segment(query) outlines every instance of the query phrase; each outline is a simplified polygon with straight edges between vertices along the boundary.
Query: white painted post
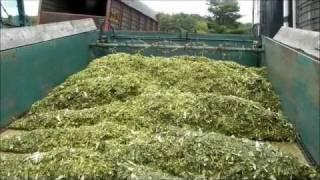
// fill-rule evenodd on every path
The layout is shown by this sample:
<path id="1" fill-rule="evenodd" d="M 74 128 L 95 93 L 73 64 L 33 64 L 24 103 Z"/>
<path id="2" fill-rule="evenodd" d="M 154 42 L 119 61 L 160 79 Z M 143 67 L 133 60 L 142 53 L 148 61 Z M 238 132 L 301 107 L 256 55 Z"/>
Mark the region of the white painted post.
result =
<path id="1" fill-rule="evenodd" d="M 262 0 L 256 0 L 256 13 L 255 24 L 257 24 L 257 32 L 259 36 L 260 34 L 260 12 L 261 14 L 260 9 L 260 1 Z"/>
<path id="2" fill-rule="evenodd" d="M 292 0 L 292 18 L 293 28 L 296 28 L 297 23 L 296 22 L 296 18 L 297 16 L 296 11 L 297 7 L 296 4 L 296 0 Z"/>
<path id="3" fill-rule="evenodd" d="M 283 17 L 284 21 L 283 26 L 288 27 L 289 25 L 288 18 L 289 20 L 289 0 L 283 0 Z"/>

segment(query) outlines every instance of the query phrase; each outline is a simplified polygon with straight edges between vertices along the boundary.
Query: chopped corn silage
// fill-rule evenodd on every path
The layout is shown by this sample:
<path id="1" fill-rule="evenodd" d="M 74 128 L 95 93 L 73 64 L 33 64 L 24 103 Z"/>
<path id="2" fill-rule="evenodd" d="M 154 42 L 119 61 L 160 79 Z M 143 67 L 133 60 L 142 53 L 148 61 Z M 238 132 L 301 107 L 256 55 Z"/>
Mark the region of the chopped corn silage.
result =
<path id="1" fill-rule="evenodd" d="M 12 149 L 16 148 L 27 147 L 24 152 L 30 154 L 0 158 L 4 165 L 0 176 L 15 175 L 21 177 L 27 172 L 31 175 L 39 177 L 47 176 L 56 177 L 62 176 L 69 177 L 81 177 L 114 178 L 132 176 L 144 179 L 152 174 L 157 174 L 164 178 L 169 177 L 189 178 L 193 179 L 202 177 L 224 179 L 237 179 L 241 178 L 256 179 L 266 179 L 270 178 L 283 179 L 315 179 L 319 176 L 314 169 L 298 162 L 297 160 L 275 150 L 267 143 L 226 136 L 214 132 L 208 133 L 200 131 L 195 131 L 185 128 L 178 128 L 168 126 L 157 133 L 152 133 L 148 130 L 140 131 L 133 131 L 128 128 L 123 134 L 116 132 L 114 136 L 110 135 L 114 133 L 98 127 L 93 131 L 89 126 L 87 130 L 81 129 L 77 130 L 71 129 L 49 129 L 38 131 L 30 131 L 23 135 L 4 139 L 4 144 L 15 141 Z M 146 166 L 145 170 L 134 169 Z M 88 131 L 82 136 L 81 131 Z M 54 138 L 59 142 L 52 142 Z M 90 134 L 87 139 L 83 137 Z M 31 142 L 38 141 L 38 143 Z"/>
<path id="2" fill-rule="evenodd" d="M 319 175 L 314 168 L 302 164 L 294 158 L 281 153 L 271 148 L 269 144 L 259 140 L 285 141 L 294 141 L 296 136 L 293 129 L 281 112 L 278 98 L 274 93 L 270 84 L 265 77 L 265 69 L 247 68 L 235 63 L 212 61 L 202 57 L 174 57 L 170 58 L 154 57 L 146 57 L 139 55 L 113 54 L 94 61 L 84 70 L 70 77 L 60 86 L 56 88 L 44 99 L 34 104 L 27 115 L 13 123 L 9 128 L 29 130 L 20 134 L 0 140 L 0 151 L 19 153 L 1 157 L 1 177 L 25 177 L 26 173 L 31 177 L 75 178 L 126 179 L 208 178 L 219 179 L 318 179 Z"/>
<path id="3" fill-rule="evenodd" d="M 124 100 L 132 95 L 136 95 L 151 89 L 169 89 L 176 88 L 183 92 L 200 93 L 213 93 L 221 95 L 232 95 L 255 101 L 261 103 L 266 109 L 270 109 L 276 112 L 280 109 L 279 101 L 272 89 L 271 85 L 261 73 L 261 69 L 253 68 L 246 68 L 231 62 L 221 62 L 213 61 L 203 58 L 199 61 L 193 61 L 185 60 L 184 57 L 163 58 L 159 57 L 146 57 L 138 55 L 116 54 L 105 58 L 99 59 L 90 64 L 88 68 L 77 74 L 71 77 L 61 86 L 57 88 L 46 98 L 34 105 L 30 111 L 33 112 L 48 110 L 55 110 L 67 108 L 72 109 L 86 108 L 113 101 L 114 100 Z M 56 104 L 64 102 L 62 105 Z M 81 101 L 77 102 L 79 98 Z"/>
<path id="4" fill-rule="evenodd" d="M 180 127 L 187 126 L 206 131 L 213 131 L 222 133 L 228 135 L 233 135 L 239 137 L 245 137 L 256 140 L 289 141 L 294 141 L 295 135 L 293 128 L 287 122 L 282 115 L 265 109 L 261 104 L 248 100 L 234 96 L 228 96 L 216 95 L 211 93 L 207 94 L 204 93 L 196 95 L 192 93 L 183 93 L 179 91 L 157 91 L 150 93 L 146 93 L 126 102 L 115 102 L 111 104 L 82 110 L 65 110 L 53 111 L 31 115 L 21 119 L 10 126 L 15 129 L 30 130 L 41 128 L 70 127 L 78 127 L 84 125 L 93 125 L 106 120 L 120 123 L 129 126 L 134 129 L 147 128 L 155 129 L 164 125 L 175 125 Z"/>

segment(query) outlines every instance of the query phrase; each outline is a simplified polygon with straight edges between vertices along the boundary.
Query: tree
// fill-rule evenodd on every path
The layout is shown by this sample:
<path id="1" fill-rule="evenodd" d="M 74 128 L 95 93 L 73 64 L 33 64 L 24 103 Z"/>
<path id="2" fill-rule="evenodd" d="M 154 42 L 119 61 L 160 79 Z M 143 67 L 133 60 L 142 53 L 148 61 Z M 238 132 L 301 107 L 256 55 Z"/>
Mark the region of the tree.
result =
<path id="1" fill-rule="evenodd" d="M 206 19 L 198 15 L 181 13 L 179 14 L 170 15 L 166 14 L 159 14 L 158 16 L 159 26 L 161 31 L 168 32 L 174 32 L 180 29 L 183 29 L 189 32 L 194 33 L 204 33 L 208 32 L 208 28 L 207 24 Z"/>
<path id="2" fill-rule="evenodd" d="M 239 26 L 239 23 L 235 22 L 240 18 L 241 18 L 241 15 L 239 14 L 240 8 L 237 0 L 209 0 L 209 13 L 210 11 L 212 15 L 212 19 L 211 20 L 215 21 L 216 24 L 235 28 Z"/>
<path id="3" fill-rule="evenodd" d="M 173 17 L 169 15 L 165 14 L 161 14 L 163 13 L 159 14 L 158 13 L 158 18 L 160 30 L 164 32 L 170 32 L 175 31 L 176 27 Z"/>
<path id="4" fill-rule="evenodd" d="M 250 33 L 251 29 L 251 24 L 243 24 L 237 21 L 241 16 L 239 13 L 239 6 L 237 0 L 210 0 L 210 6 L 209 10 L 212 15 L 208 17 L 203 17 L 199 15 L 193 14 L 185 14 L 183 13 L 170 15 L 168 14 L 158 14 L 158 18 L 160 30 L 164 32 L 175 32 L 179 30 L 179 29 L 183 29 L 191 33 L 196 33 L 200 34 L 209 33 L 217 33 L 240 34 L 245 34 Z"/>
<path id="5" fill-rule="evenodd" d="M 201 34 L 209 33 L 208 32 L 208 26 L 207 22 L 203 21 L 197 21 L 196 24 L 196 33 Z"/>

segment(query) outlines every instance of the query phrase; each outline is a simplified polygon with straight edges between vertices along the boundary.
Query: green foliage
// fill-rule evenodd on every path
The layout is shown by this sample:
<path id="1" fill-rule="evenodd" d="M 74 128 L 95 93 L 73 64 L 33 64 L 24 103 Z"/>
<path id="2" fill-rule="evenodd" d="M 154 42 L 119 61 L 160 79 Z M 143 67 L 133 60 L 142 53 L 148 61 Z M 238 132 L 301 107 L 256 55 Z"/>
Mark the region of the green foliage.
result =
<path id="1" fill-rule="evenodd" d="M 243 24 L 236 21 L 242 16 L 238 13 L 240 9 L 238 3 L 236 0 L 210 0 L 209 2 L 210 6 L 208 10 L 211 14 L 211 17 L 208 18 L 208 22 L 209 32 L 214 33 L 236 34 L 249 34 L 251 31 L 251 25 L 249 24 Z"/>
<path id="2" fill-rule="evenodd" d="M 166 32 L 174 32 L 180 29 L 183 29 L 189 31 L 187 32 L 196 33 L 207 33 L 208 31 L 206 20 L 200 16 L 196 15 L 192 15 L 181 13 L 179 14 L 170 15 L 166 14 L 160 14 L 158 15 L 159 23 L 160 30 Z"/>
<path id="3" fill-rule="evenodd" d="M 233 27 L 237 27 L 237 22 L 236 24 L 237 19 L 241 18 L 241 15 L 239 14 L 240 8 L 237 1 L 235 0 L 224 0 L 226 1 L 218 0 L 210 0 L 209 2 L 210 6 L 208 10 L 212 13 L 212 17 L 215 22 L 220 25 L 223 25 Z"/>
<path id="4" fill-rule="evenodd" d="M 233 0 L 222 1 L 220 0 L 211 0 L 209 3 L 210 7 L 208 9 L 212 16 L 206 17 L 202 17 L 198 15 L 190 14 L 185 14 L 183 13 L 171 15 L 165 14 L 160 14 L 158 15 L 160 30 L 164 32 L 175 32 L 179 30 L 179 29 L 183 29 L 191 33 L 197 33 L 201 34 L 210 33 L 240 34 L 247 34 L 251 32 L 251 24 L 243 24 L 236 21 L 242 16 L 238 13 L 240 9 L 237 1 Z"/>
<path id="5" fill-rule="evenodd" d="M 235 28 L 227 27 L 229 26 L 219 25 L 214 22 L 209 22 L 208 25 L 210 34 L 211 33 L 216 33 L 233 34 L 247 34 L 251 33 L 251 29 L 252 27 L 251 23 L 245 24 L 240 24 L 239 27 Z"/>
<path id="6" fill-rule="evenodd" d="M 200 34 L 204 34 L 208 32 L 208 26 L 206 22 L 204 21 L 197 21 L 196 24 L 196 33 Z"/>
<path id="7" fill-rule="evenodd" d="M 227 27 L 223 25 L 218 25 L 216 22 L 212 21 L 208 23 L 209 32 L 214 33 L 226 33 L 226 31 Z"/>

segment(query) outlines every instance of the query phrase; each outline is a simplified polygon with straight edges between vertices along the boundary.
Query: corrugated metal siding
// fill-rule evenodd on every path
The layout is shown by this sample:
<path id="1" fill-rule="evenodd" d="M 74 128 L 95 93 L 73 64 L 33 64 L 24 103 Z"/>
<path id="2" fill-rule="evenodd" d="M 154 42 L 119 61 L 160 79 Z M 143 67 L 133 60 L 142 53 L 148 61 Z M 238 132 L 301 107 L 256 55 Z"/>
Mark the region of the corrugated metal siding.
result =
<path id="1" fill-rule="evenodd" d="M 142 31 L 155 31 L 157 30 L 158 22 L 153 19 L 155 17 L 149 17 L 139 11 L 139 9 L 134 9 L 126 3 L 128 1 L 124 1 L 114 0 L 112 2 L 111 14 L 117 14 L 112 11 L 117 11 L 118 13 L 119 6 L 121 7 L 120 16 L 121 17 L 120 22 L 121 26 L 117 26 L 119 30 L 123 30 Z"/>
<path id="2" fill-rule="evenodd" d="M 297 27 L 303 29 L 316 31 L 320 31 L 320 1 L 318 0 L 297 0 Z"/>
<path id="3" fill-rule="evenodd" d="M 130 20 L 131 22 L 130 10 L 128 6 L 124 6 L 123 10 L 122 23 L 122 29 L 129 30 L 130 30 Z"/>
<path id="4" fill-rule="evenodd" d="M 135 31 L 139 30 L 139 12 L 135 10 L 132 10 L 132 15 L 131 13 L 132 17 L 132 22 L 131 20 L 132 23 L 131 30 Z"/>
<path id="5" fill-rule="evenodd" d="M 110 22 L 112 26 L 115 30 L 120 30 L 122 26 L 121 22 L 122 18 L 123 8 L 122 4 L 118 1 L 113 1 L 111 5 L 111 9 Z"/>
<path id="6" fill-rule="evenodd" d="M 138 11 L 148 17 L 154 20 L 155 21 L 157 21 L 156 14 L 158 13 L 156 12 L 147 6 L 143 3 L 138 0 L 119 0 L 123 3 L 127 6 Z M 114 0 L 117 1 L 118 1 L 118 0 Z"/>
<path id="7" fill-rule="evenodd" d="M 139 11 L 130 7 L 127 3 L 123 3 L 123 1 L 115 0 L 112 1 L 111 10 L 111 23 L 113 27 L 117 30 L 122 30 L 143 31 L 154 31 L 157 29 L 153 26 L 157 26 L 157 22 L 151 18 L 145 15 Z M 114 21 L 115 17 L 118 17 L 119 19 L 118 21 Z"/>
<path id="8" fill-rule="evenodd" d="M 157 31 L 157 23 L 155 22 L 153 22 L 153 31 Z"/>
<path id="9" fill-rule="evenodd" d="M 145 19 L 144 21 L 144 16 L 140 15 L 139 14 L 139 19 L 140 23 L 139 27 L 139 31 L 143 31 L 144 29 Z"/>

